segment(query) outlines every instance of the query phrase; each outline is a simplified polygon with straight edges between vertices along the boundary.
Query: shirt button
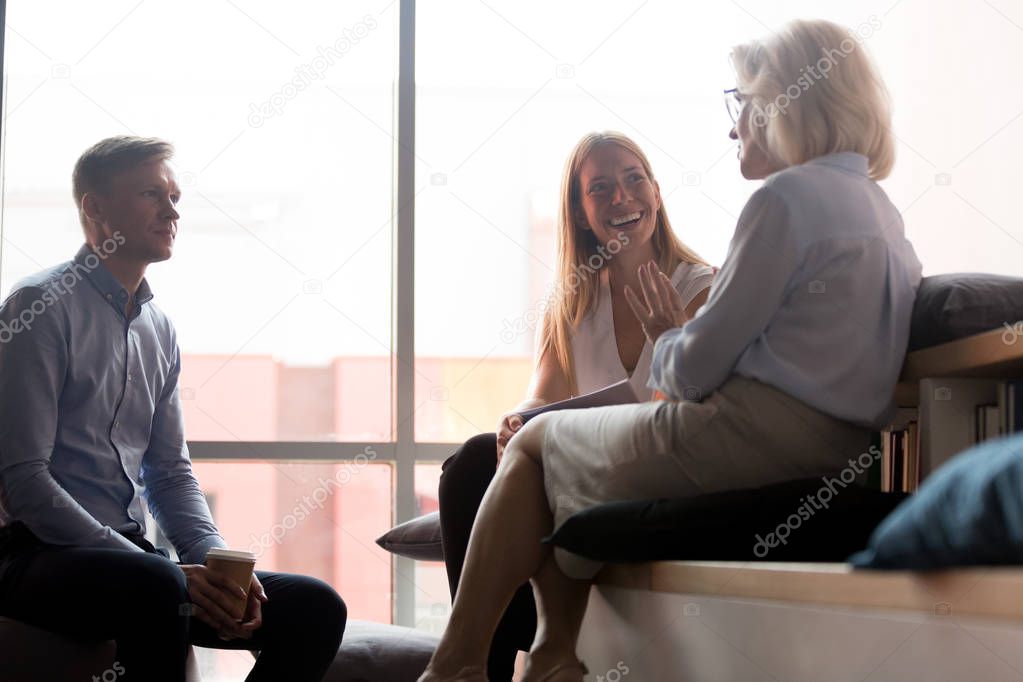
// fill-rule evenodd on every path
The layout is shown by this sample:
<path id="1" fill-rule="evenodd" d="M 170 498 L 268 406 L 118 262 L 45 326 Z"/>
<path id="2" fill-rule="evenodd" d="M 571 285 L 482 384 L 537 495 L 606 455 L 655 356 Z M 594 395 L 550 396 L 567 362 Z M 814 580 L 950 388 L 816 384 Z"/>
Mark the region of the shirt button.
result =
<path id="1" fill-rule="evenodd" d="M 132 381 L 132 374 L 130 373 L 127 374 L 127 379 L 128 381 Z"/>
<path id="2" fill-rule="evenodd" d="M 108 294 L 110 293 L 106 294 L 106 299 L 108 300 L 112 300 L 113 297 L 112 294 Z"/>
<path id="3" fill-rule="evenodd" d="M 120 423 L 119 421 L 115 421 L 114 426 L 115 428 L 119 428 L 120 427 Z"/>

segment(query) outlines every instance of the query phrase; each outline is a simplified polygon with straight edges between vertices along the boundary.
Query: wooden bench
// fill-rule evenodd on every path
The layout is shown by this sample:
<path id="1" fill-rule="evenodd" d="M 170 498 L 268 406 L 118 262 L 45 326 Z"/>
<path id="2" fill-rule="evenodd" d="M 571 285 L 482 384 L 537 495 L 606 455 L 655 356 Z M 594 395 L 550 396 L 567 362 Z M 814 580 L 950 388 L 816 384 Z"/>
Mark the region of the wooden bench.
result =
<path id="1" fill-rule="evenodd" d="M 645 682 L 700 680 L 748 682 L 771 681 L 802 682 L 944 680 L 994 681 L 1023 679 L 1023 568 L 968 569 L 931 573 L 856 571 L 843 564 L 659 562 L 647 564 L 607 566 L 592 591 L 580 641 L 579 656 L 588 664 L 595 680 L 641 680 Z"/>

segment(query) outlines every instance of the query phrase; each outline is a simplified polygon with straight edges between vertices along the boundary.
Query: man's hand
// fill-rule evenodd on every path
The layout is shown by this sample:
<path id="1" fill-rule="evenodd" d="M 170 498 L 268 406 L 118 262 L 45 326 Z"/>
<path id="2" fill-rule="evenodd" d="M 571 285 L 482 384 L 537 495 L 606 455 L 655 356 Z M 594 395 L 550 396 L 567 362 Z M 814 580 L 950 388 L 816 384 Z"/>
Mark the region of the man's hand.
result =
<path id="1" fill-rule="evenodd" d="M 626 299 L 642 327 L 651 345 L 655 344 L 660 335 L 669 329 L 683 326 L 688 320 L 683 300 L 671 282 L 670 278 L 658 269 L 655 263 L 653 261 L 639 267 L 639 277 L 643 297 L 642 301 L 630 287 L 626 286 L 625 291 Z"/>
<path id="2" fill-rule="evenodd" d="M 238 635 L 243 639 L 250 639 L 253 633 L 261 627 L 262 623 L 262 618 L 261 605 L 269 601 L 262 586 L 255 574 L 253 574 L 248 593 L 248 599 L 246 607 L 246 611 L 238 628 L 242 634 Z"/>
<path id="3" fill-rule="evenodd" d="M 262 623 L 261 604 L 267 600 L 265 593 L 257 578 L 253 574 L 247 601 L 243 607 L 238 598 L 246 596 L 246 589 L 232 582 L 225 576 L 202 565 L 180 565 L 186 577 L 189 594 L 193 607 L 193 614 L 216 631 L 221 638 L 226 640 L 235 638 L 248 639 Z"/>

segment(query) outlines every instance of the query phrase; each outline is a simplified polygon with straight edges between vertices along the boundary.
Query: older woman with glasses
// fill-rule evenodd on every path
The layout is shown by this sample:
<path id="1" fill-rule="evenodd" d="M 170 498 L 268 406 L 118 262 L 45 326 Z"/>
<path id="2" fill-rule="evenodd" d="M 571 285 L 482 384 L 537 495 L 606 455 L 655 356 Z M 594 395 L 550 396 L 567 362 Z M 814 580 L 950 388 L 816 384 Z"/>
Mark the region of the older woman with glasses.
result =
<path id="1" fill-rule="evenodd" d="M 862 47 L 848 31 L 826 21 L 797 21 L 768 38 L 737 46 L 732 53 L 738 86 L 726 94 L 743 177 L 766 180 L 747 202 L 705 306 L 690 320 L 666 276 L 651 265 L 643 270 L 640 290 L 626 293 L 654 349 L 650 385 L 672 400 L 635 405 L 549 413 L 530 421 L 513 437 L 479 511 L 449 625 L 421 682 L 482 681 L 489 642 L 502 612 L 518 585 L 530 578 L 537 596 L 538 628 L 523 680 L 527 682 L 579 682 L 586 672 L 575 651 L 591 581 L 600 564 L 543 545 L 540 540 L 576 510 L 614 500 L 687 496 L 835 473 L 868 447 L 870 430 L 882 427 L 892 415 L 894 388 L 907 346 L 910 315 L 921 269 L 897 211 L 877 183 L 893 166 L 894 147 L 885 87 Z"/>

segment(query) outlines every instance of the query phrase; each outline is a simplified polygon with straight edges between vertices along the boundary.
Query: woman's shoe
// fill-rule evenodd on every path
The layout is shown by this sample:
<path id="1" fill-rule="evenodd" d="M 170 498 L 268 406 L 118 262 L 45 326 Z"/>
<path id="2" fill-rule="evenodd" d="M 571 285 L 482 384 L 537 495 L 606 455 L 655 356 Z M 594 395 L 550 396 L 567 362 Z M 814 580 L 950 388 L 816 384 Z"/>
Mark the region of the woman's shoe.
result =
<path id="1" fill-rule="evenodd" d="M 454 677 L 442 677 L 428 670 L 419 677 L 417 682 L 488 682 L 484 668 L 479 666 L 468 666 L 463 668 Z"/>
<path id="2" fill-rule="evenodd" d="M 585 664 L 580 661 L 573 661 L 561 663 L 545 673 L 544 675 L 532 682 L 572 682 L 583 679 L 589 672 Z"/>

